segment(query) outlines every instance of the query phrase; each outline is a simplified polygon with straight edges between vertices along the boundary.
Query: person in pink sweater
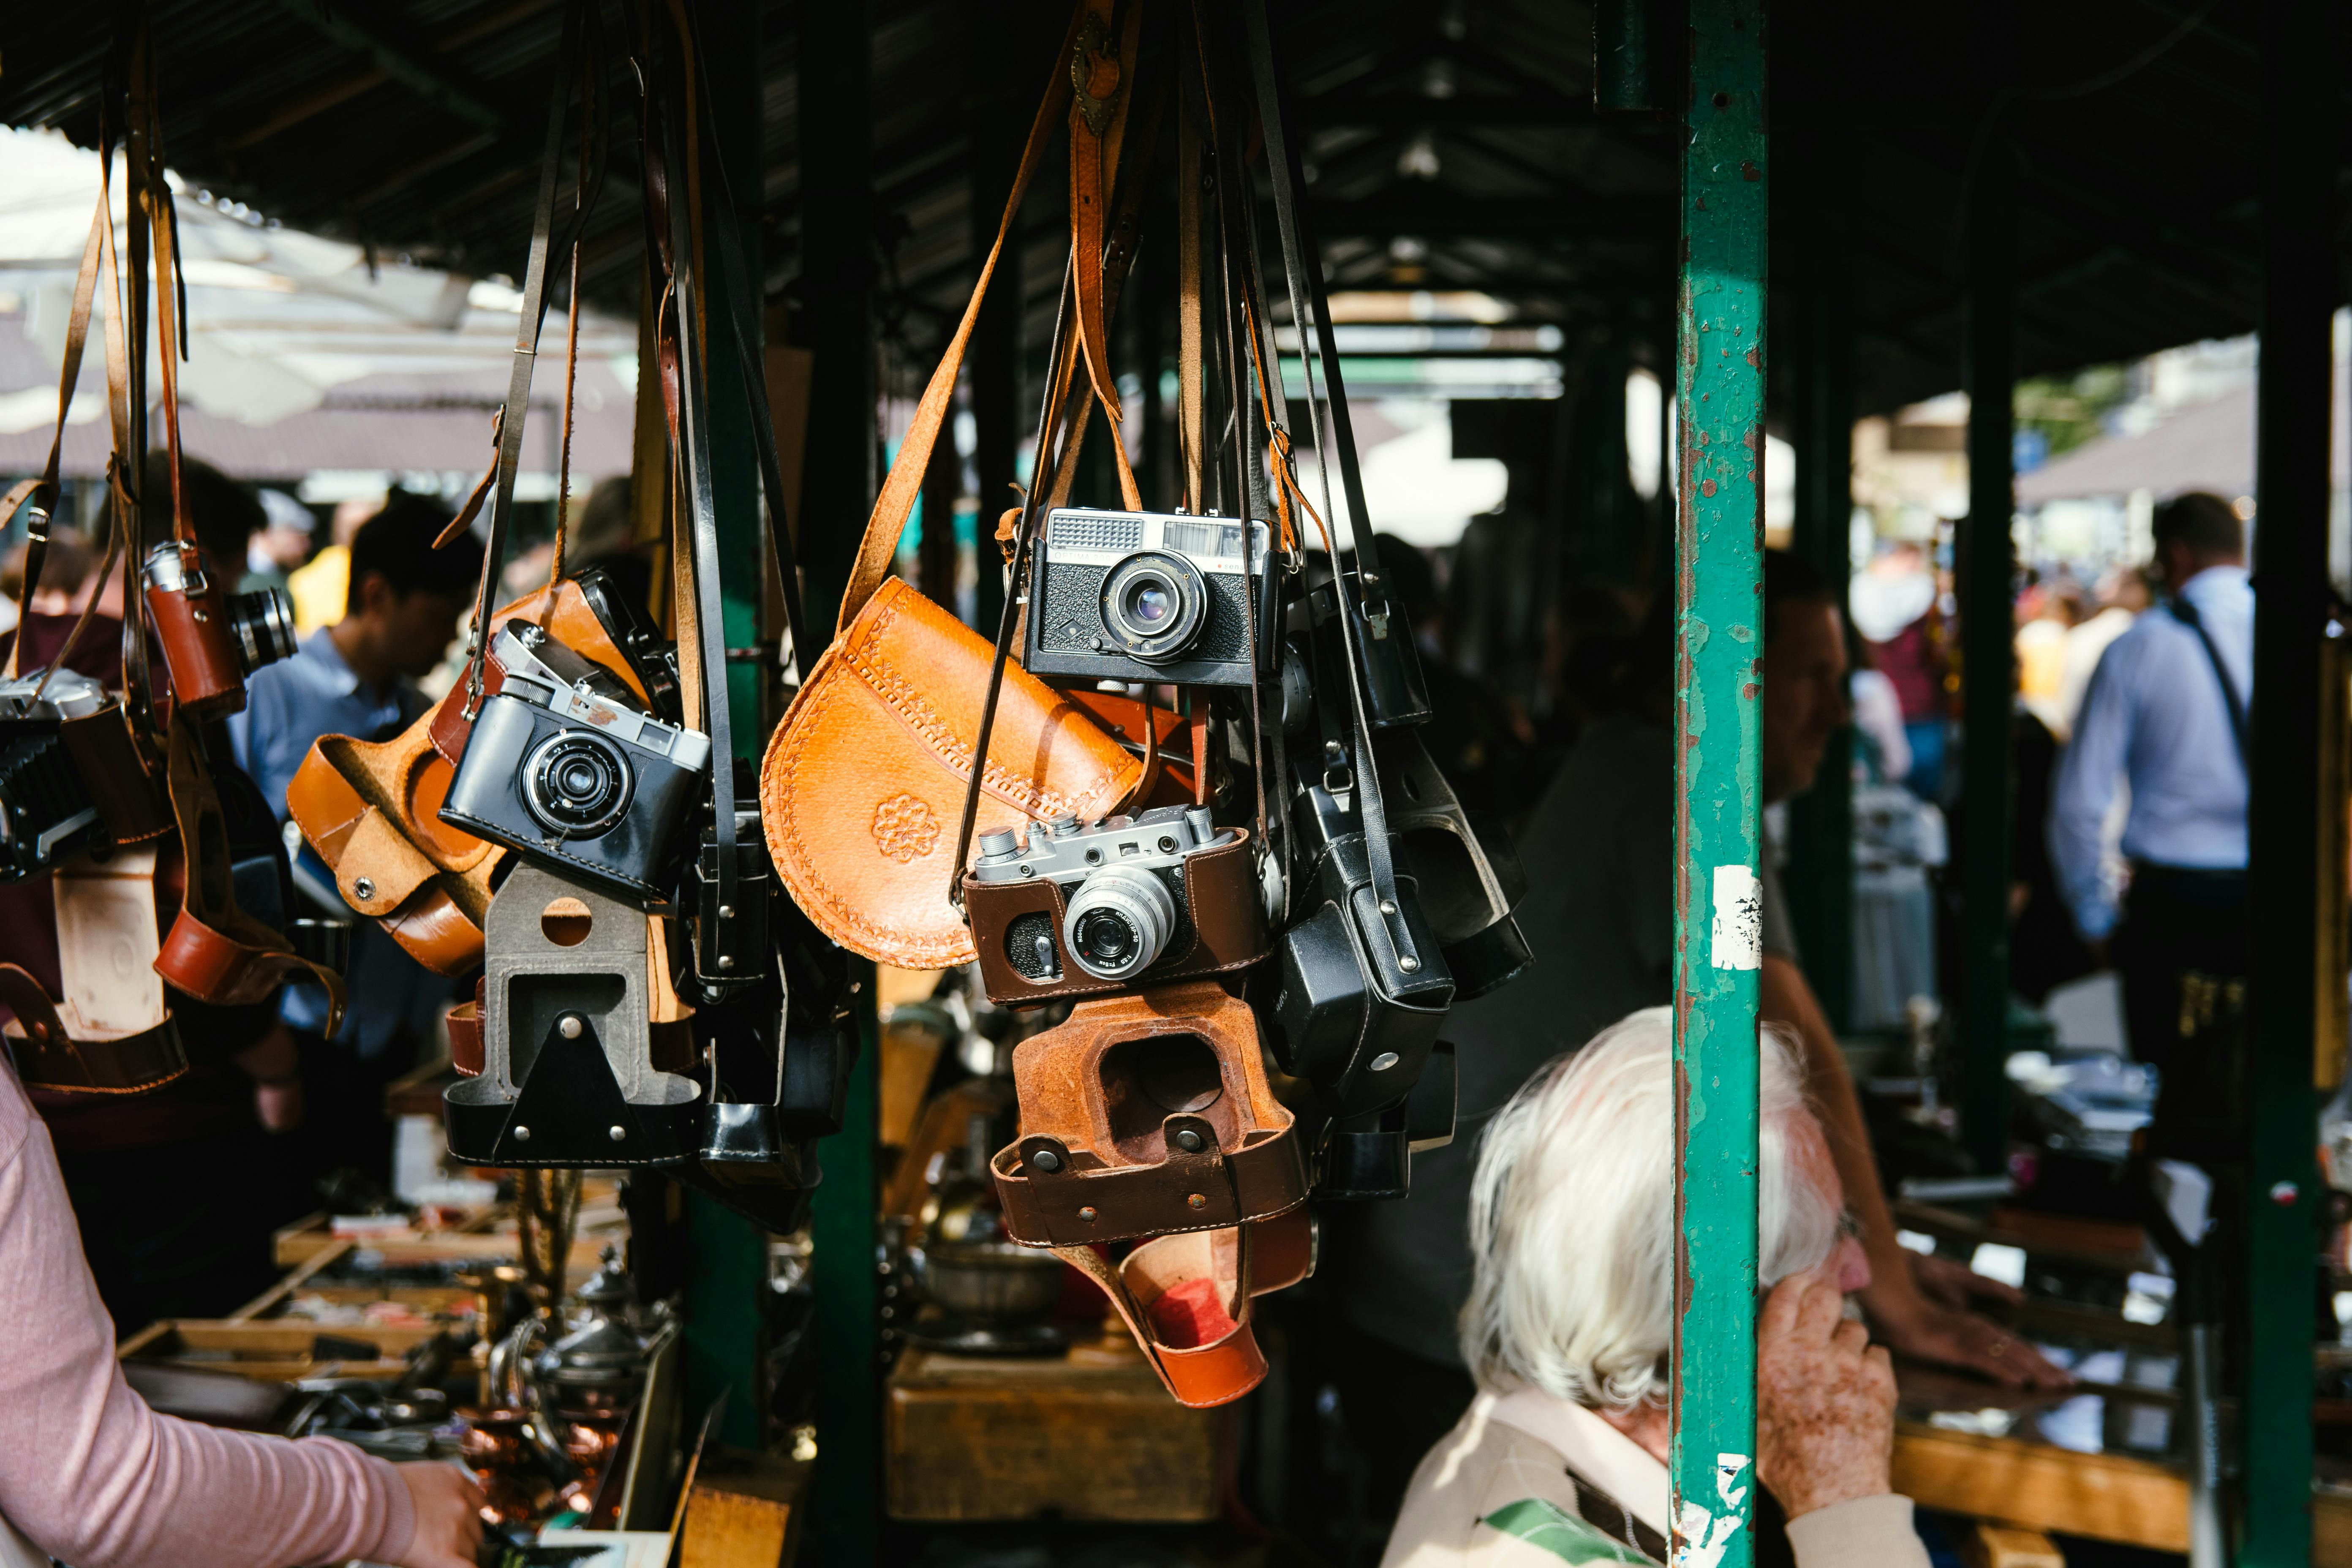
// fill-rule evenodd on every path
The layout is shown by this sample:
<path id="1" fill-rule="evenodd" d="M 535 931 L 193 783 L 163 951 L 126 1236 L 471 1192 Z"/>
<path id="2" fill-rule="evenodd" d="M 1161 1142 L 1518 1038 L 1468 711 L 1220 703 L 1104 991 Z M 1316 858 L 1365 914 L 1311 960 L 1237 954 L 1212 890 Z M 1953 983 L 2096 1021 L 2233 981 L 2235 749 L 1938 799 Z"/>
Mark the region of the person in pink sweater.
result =
<path id="1" fill-rule="evenodd" d="M 471 1568 L 481 1534 L 481 1495 L 467 1474 L 447 1463 L 392 1464 L 331 1438 L 293 1441 L 212 1428 L 155 1413 L 129 1387 L 115 1360 L 113 1329 L 90 1276 L 49 1137 L 12 1070 L 0 1066 L 0 1563 L 11 1561 L 10 1525 L 41 1552 L 80 1568 L 278 1568 L 362 1559 L 404 1568 Z"/>

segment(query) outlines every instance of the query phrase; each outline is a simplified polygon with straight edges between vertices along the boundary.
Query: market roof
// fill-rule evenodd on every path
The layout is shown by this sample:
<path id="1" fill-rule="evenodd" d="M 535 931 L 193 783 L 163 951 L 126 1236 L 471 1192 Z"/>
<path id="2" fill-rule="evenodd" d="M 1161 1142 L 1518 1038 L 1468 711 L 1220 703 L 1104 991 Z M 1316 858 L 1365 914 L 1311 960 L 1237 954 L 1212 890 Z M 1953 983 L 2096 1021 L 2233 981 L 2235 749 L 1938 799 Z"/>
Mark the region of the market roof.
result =
<path id="1" fill-rule="evenodd" d="M 2018 505 L 2029 509 L 2053 500 L 2125 497 L 2144 489 L 2158 500 L 2193 490 L 2206 490 L 2231 499 L 2256 493 L 2256 389 L 2250 384 L 2176 413 L 2145 430 L 2095 438 L 2017 479 Z M 2343 490 L 2352 471 L 2352 432 L 2340 417 L 2330 421 L 2332 487 Z M 2348 365 L 2339 359 L 2336 367 L 2338 405 L 2343 407 Z"/>
<path id="2" fill-rule="evenodd" d="M 1885 409 L 1952 386 L 1959 380 L 1963 185 L 1973 159 L 2013 147 L 2020 173 L 2021 374 L 2129 358 L 2174 342 L 2249 331 L 2258 309 L 2260 56 L 2255 7 L 2177 0 L 2084 0 L 2069 6 L 2014 7 L 2015 36 L 1989 40 L 1969 7 L 1790 5 L 1772 16 L 1777 314 L 1789 309 L 1787 281 L 1814 263 L 1800 187 L 1809 174 L 1837 205 L 1853 265 L 1862 409 Z M 1517 300 L 1528 319 L 1667 338 L 1672 294 L 1676 137 L 1661 116 L 1592 111 L 1591 9 L 1573 0 L 1328 0 L 1272 6 L 1280 56 L 1303 104 L 1327 258 L 1339 282 L 1361 287 L 1485 289 Z M 477 276 L 520 272 L 538 137 L 521 131 L 543 99 L 561 13 L 548 0 L 152 0 L 169 157 L 190 181 L 299 226 Z M 1056 0 L 876 0 L 872 58 L 883 320 L 903 369 L 928 360 L 973 267 L 966 190 L 975 120 L 1026 99 L 1043 80 L 1065 13 Z M 45 5 L 12 17 L 0 118 L 91 138 L 109 7 Z M 768 288 L 780 294 L 798 269 L 797 5 L 761 5 Z M 639 220 L 625 156 L 590 231 L 585 264 L 591 290 L 625 312 L 635 303 Z M 1032 203 L 1025 283 L 1038 310 L 1056 276 L 1058 181 L 1046 177 Z"/>

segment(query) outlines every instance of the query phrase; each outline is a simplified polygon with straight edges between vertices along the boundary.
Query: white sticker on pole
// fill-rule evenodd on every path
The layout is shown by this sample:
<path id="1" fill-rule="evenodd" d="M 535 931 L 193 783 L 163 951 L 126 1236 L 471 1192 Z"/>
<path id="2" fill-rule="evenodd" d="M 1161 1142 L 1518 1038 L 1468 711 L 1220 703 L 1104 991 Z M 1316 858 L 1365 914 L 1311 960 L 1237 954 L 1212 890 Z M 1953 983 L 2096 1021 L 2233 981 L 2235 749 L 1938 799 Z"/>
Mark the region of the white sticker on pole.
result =
<path id="1" fill-rule="evenodd" d="M 1711 964 L 1718 970 L 1754 971 L 1760 969 L 1762 902 L 1758 875 L 1745 864 L 1717 866 L 1713 873 L 1712 894 Z"/>

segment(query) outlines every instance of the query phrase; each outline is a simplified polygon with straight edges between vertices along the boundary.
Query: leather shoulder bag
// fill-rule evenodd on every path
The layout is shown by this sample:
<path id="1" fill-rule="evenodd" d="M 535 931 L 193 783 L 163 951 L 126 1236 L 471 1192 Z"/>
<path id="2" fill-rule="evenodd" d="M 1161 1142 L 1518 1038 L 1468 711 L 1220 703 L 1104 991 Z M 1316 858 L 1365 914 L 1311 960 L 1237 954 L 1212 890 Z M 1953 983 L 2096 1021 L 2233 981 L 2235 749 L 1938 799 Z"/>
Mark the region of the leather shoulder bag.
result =
<path id="1" fill-rule="evenodd" d="M 835 635 L 772 736 L 761 770 L 761 821 L 772 861 L 787 890 L 826 936 L 867 958 L 904 967 L 936 970 L 972 960 L 972 940 L 950 896 L 963 800 L 973 773 L 993 650 L 990 642 L 887 572 L 951 401 L 958 373 L 990 280 L 1031 177 L 1070 100 L 1067 40 L 1032 130 L 998 235 L 956 332 L 927 390 L 871 515 L 843 603 Z M 1118 808 L 1141 783 L 1142 764 L 1073 702 L 1016 668 L 1005 671 L 985 758 L 979 761 L 980 832 L 1069 813 L 1090 824 Z"/>

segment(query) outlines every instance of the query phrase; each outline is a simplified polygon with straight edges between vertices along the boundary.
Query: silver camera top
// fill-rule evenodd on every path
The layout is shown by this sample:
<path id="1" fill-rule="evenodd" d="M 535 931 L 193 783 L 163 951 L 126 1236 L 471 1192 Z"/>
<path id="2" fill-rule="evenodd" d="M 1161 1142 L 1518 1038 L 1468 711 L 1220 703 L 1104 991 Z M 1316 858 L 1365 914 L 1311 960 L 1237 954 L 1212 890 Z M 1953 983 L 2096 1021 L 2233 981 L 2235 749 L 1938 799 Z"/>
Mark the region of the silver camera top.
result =
<path id="1" fill-rule="evenodd" d="M 1230 831 L 1216 829 L 1204 805 L 1155 807 L 1134 817 L 1112 816 L 1091 827 L 1082 826 L 1073 816 L 1032 824 L 1025 844 L 1009 828 L 980 836 L 981 856 L 973 869 L 974 878 L 983 882 L 1012 882 L 1034 879 L 1076 881 L 1113 865 L 1148 872 L 1179 866 L 1188 855 L 1228 840 Z"/>
<path id="2" fill-rule="evenodd" d="M 61 668 L 45 678 L 45 671 L 36 670 L 0 685 L 0 719 L 62 721 L 81 718 L 104 710 L 114 700 L 100 682 L 88 675 Z"/>
<path id="3" fill-rule="evenodd" d="M 164 591 L 180 591 L 200 597 L 209 590 L 203 562 L 194 545 L 168 539 L 150 548 L 143 562 L 143 577 L 147 585 Z"/>
<path id="4" fill-rule="evenodd" d="M 1061 508 L 1048 514 L 1046 542 L 1051 557 L 1058 563 L 1110 567 L 1138 552 L 1165 552 L 1184 556 L 1204 572 L 1237 574 L 1244 571 L 1244 524 L 1240 520 L 1185 514 L 1159 514 Z M 1249 522 L 1247 568 L 1253 575 L 1262 575 L 1267 568 L 1271 536 L 1265 522 Z"/>
<path id="5" fill-rule="evenodd" d="M 710 743 L 705 733 L 667 724 L 627 700 L 625 687 L 614 677 L 530 624 L 510 622 L 499 629 L 492 647 L 506 678 L 500 690 L 658 756 L 688 772 L 698 771 L 709 762 Z"/>

